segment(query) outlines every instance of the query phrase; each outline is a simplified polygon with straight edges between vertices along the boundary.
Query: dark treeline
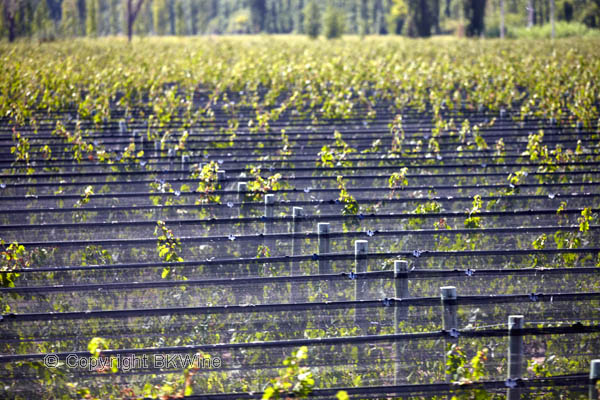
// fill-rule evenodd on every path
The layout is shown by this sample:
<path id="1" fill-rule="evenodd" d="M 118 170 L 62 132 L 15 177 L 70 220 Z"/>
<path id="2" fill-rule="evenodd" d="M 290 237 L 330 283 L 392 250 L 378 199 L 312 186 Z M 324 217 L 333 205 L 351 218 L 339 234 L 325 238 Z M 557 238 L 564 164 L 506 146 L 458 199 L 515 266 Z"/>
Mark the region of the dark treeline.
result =
<path id="1" fill-rule="evenodd" d="M 331 38 L 343 34 L 403 34 L 413 37 L 425 37 L 436 34 L 452 33 L 469 36 L 497 36 L 501 10 L 508 26 L 542 25 L 550 21 L 554 9 L 555 20 L 578 21 L 594 28 L 600 26 L 600 0 L 325 0 L 321 1 L 311 0 L 1 0 L 2 16 L 0 23 L 0 34 L 11 41 L 19 37 L 30 37 L 49 41 L 57 37 L 121 35 L 170 35 L 288 33 L 308 34 L 314 36 L 322 33 Z"/>

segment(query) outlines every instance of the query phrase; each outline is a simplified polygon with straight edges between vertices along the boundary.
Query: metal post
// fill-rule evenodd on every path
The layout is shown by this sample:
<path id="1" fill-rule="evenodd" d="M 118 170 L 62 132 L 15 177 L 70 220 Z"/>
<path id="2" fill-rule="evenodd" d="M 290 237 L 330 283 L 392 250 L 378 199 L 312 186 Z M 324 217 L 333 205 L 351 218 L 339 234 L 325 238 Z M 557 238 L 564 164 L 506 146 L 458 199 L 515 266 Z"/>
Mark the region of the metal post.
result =
<path id="1" fill-rule="evenodd" d="M 408 262 L 404 260 L 398 260 L 394 262 L 394 267 L 395 297 L 402 299 L 409 298 L 408 281 Z M 396 342 L 394 345 L 395 354 L 394 359 L 394 384 L 399 385 L 401 380 L 399 364 L 401 355 L 400 343 Z M 406 320 L 408 308 L 402 306 L 396 305 L 394 319 L 394 333 L 396 334 L 400 333 L 399 326 L 399 322 Z"/>
<path id="2" fill-rule="evenodd" d="M 366 255 L 368 252 L 368 241 L 364 240 L 356 240 L 355 243 L 355 273 L 367 272 L 368 261 Z M 362 279 L 357 279 L 355 286 L 355 299 L 360 300 L 364 299 L 366 295 L 366 286 L 365 284 L 366 280 Z"/>
<path id="3" fill-rule="evenodd" d="M 245 213 L 245 204 L 247 189 L 247 182 L 238 182 L 237 187 L 237 199 L 239 203 L 239 207 L 238 214 L 239 218 L 243 218 Z M 243 256 L 249 255 L 250 249 L 249 242 L 244 242 L 238 246 L 240 246 L 240 251 Z M 241 223 L 240 234 L 243 235 L 247 235 L 249 230 L 245 223 Z M 248 273 L 250 272 L 250 267 L 251 266 L 247 265 Z"/>
<path id="4" fill-rule="evenodd" d="M 217 173 L 217 181 L 219 182 L 220 188 L 221 190 L 225 190 L 224 183 L 224 182 L 226 178 L 226 171 L 224 170 L 218 170 Z"/>
<path id="5" fill-rule="evenodd" d="M 551 128 L 550 132 L 553 133 L 558 133 L 557 124 L 557 122 L 555 118 L 550 118 L 549 121 L 550 126 L 551 124 Z"/>
<path id="6" fill-rule="evenodd" d="M 330 274 L 331 272 L 330 264 L 329 260 L 325 260 L 322 256 L 330 252 L 330 243 L 329 239 L 330 225 L 329 223 L 318 223 L 317 227 L 318 239 L 318 253 L 319 257 L 318 264 L 318 275 Z M 331 286 L 325 281 L 320 281 L 320 285 L 319 285 L 321 293 L 329 293 Z M 325 297 L 322 298 L 326 299 Z"/>
<path id="7" fill-rule="evenodd" d="M 174 169 L 174 165 L 175 149 L 171 148 L 169 148 L 167 153 L 169 161 L 169 171 L 175 170 Z"/>
<path id="8" fill-rule="evenodd" d="M 398 260 L 394 262 L 394 269 L 395 295 L 397 298 L 404 299 L 409 298 L 408 277 L 408 262 L 404 260 Z M 405 320 L 407 316 L 407 311 L 408 311 L 406 307 L 396 307 L 396 328 L 400 321 Z"/>
<path id="9" fill-rule="evenodd" d="M 155 158 L 160 158 L 160 154 L 161 146 L 160 140 L 155 140 L 154 142 L 154 146 Z"/>
<path id="10" fill-rule="evenodd" d="M 302 220 L 304 216 L 303 208 L 299 207 L 293 207 L 292 214 L 292 223 L 291 227 L 292 239 L 292 248 L 291 250 L 292 256 L 301 255 L 301 240 L 299 236 L 302 230 Z M 292 283 L 290 290 L 290 302 L 293 303 L 300 299 L 298 292 L 299 287 Z M 299 267 L 299 263 L 293 260 L 290 264 L 290 276 L 300 275 Z"/>
<path id="11" fill-rule="evenodd" d="M 456 288 L 453 286 L 446 286 L 440 287 L 441 293 L 441 298 L 443 310 L 443 326 L 444 330 L 449 331 L 452 329 L 457 329 L 458 324 L 457 321 L 457 299 Z"/>
<path id="12" fill-rule="evenodd" d="M 273 194 L 269 194 L 265 195 L 265 201 L 264 216 L 268 219 L 273 218 L 274 212 L 274 211 L 273 207 L 275 202 L 275 198 Z M 273 233 L 272 225 L 272 221 L 265 221 L 264 228 L 264 232 L 265 234 L 269 234 Z"/>
<path id="13" fill-rule="evenodd" d="M 189 156 L 187 155 L 182 155 L 181 158 L 181 178 L 184 179 L 186 178 L 187 167 L 187 163 L 189 163 Z"/>
<path id="14" fill-rule="evenodd" d="M 140 143 L 143 145 L 144 155 L 148 157 L 151 156 L 152 146 L 152 141 L 148 138 L 147 134 L 147 130 L 143 129 L 139 130 L 140 136 Z"/>
<path id="15" fill-rule="evenodd" d="M 268 194 L 264 196 L 265 202 L 264 217 L 267 219 L 264 224 L 264 234 L 266 235 L 274 233 L 273 225 L 273 221 L 268 220 L 272 219 L 274 215 L 274 210 L 275 196 L 272 194 Z M 268 247 L 273 252 L 275 241 L 269 240 L 265 240 L 264 245 Z"/>
<path id="16" fill-rule="evenodd" d="M 143 131 L 138 129 L 133 131 L 134 142 L 136 146 L 136 150 L 138 151 L 140 150 L 144 150 L 144 133 Z"/>
<path id="17" fill-rule="evenodd" d="M 355 272 L 356 274 L 367 271 L 368 262 L 366 255 L 368 252 L 368 241 L 364 240 L 357 240 L 355 243 Z M 366 295 L 366 286 L 365 284 L 366 280 L 357 278 L 355 281 L 355 300 L 363 300 Z M 360 326 L 364 330 L 366 331 L 367 324 L 359 318 L 358 311 L 358 307 L 355 311 L 355 324 Z"/>
<path id="18" fill-rule="evenodd" d="M 318 252 L 319 256 L 323 255 L 330 252 L 330 243 L 329 239 L 330 225 L 329 223 L 318 223 Z M 319 257 L 318 272 L 319 275 L 327 274 L 331 273 L 330 268 L 329 261 L 323 259 Z"/>
<path id="19" fill-rule="evenodd" d="M 292 224 L 292 228 L 291 230 L 293 235 L 292 246 L 292 256 L 301 255 L 301 239 L 297 236 L 302 230 L 302 220 L 304 216 L 303 208 L 299 207 L 293 207 Z M 298 268 L 298 263 L 293 262 L 292 264 L 291 275 L 295 275 L 299 273 Z"/>
<path id="20" fill-rule="evenodd" d="M 589 380 L 590 378 L 589 389 L 589 400 L 597 400 L 600 396 L 600 392 L 597 387 L 597 382 L 600 381 L 600 359 L 596 359 L 591 361 L 590 368 L 590 373 Z"/>
<path id="21" fill-rule="evenodd" d="M 217 179 L 218 187 L 217 185 L 218 190 L 222 190 L 223 191 L 227 189 L 225 184 L 226 178 L 226 171 L 224 170 L 217 170 Z M 221 200 L 226 201 L 225 195 L 223 194 L 221 198 Z"/>
<path id="22" fill-rule="evenodd" d="M 443 286 L 445 287 L 440 287 L 442 308 L 443 308 L 442 315 L 442 319 L 443 329 L 446 331 L 451 331 L 458 328 L 457 313 L 458 309 L 457 304 L 457 296 L 456 287 L 452 286 Z M 444 342 L 444 373 L 448 382 L 450 376 L 446 373 L 447 357 L 446 355 L 449 349 L 449 344 L 456 341 L 453 339 L 446 339 Z"/>
<path id="23" fill-rule="evenodd" d="M 240 204 L 239 215 L 241 218 L 243 214 L 242 211 L 242 207 L 245 202 L 245 200 L 247 189 L 247 183 L 245 182 L 238 182 L 237 190 L 238 194 L 238 201 Z"/>
<path id="24" fill-rule="evenodd" d="M 119 132 L 121 136 L 125 136 L 127 132 L 127 125 L 125 121 L 119 121 Z"/>
<path id="25" fill-rule="evenodd" d="M 524 326 L 524 315 L 511 315 L 508 319 L 509 340 L 508 357 L 508 371 L 507 375 L 508 379 L 520 379 L 522 376 L 524 353 L 523 355 L 523 336 L 521 332 Z M 521 392 L 520 388 L 509 388 L 507 391 L 507 400 L 516 400 L 521 398 Z"/>

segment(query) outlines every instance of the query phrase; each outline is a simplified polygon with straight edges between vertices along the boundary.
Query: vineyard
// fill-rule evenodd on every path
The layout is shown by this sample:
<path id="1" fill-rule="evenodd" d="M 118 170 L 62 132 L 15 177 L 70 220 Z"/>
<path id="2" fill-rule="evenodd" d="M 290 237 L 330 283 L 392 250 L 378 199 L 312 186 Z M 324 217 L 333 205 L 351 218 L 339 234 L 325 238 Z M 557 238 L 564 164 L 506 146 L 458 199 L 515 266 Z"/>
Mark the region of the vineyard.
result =
<path id="1" fill-rule="evenodd" d="M 600 46 L 596 39 L 545 42 L 348 38 L 328 43 L 298 38 L 256 37 L 234 38 L 107 40 L 0 45 L 0 302 L 0 398 L 193 398 L 197 399 L 278 398 L 379 398 L 542 399 L 599 398 L 600 359 Z"/>

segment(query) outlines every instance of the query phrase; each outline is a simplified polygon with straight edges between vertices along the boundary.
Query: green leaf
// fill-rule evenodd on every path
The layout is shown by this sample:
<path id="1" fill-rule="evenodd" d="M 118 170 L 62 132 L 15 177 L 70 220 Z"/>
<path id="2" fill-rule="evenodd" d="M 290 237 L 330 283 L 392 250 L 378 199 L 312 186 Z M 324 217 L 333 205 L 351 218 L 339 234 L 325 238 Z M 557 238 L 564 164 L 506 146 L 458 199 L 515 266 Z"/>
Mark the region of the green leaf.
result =
<path id="1" fill-rule="evenodd" d="M 347 392 L 342 390 L 337 392 L 336 397 L 339 400 L 349 400 L 349 397 Z"/>
<path id="2" fill-rule="evenodd" d="M 116 358 L 111 358 L 111 370 L 113 373 L 117 373 L 118 371 L 118 359 Z"/>
<path id="3" fill-rule="evenodd" d="M 159 252 L 159 256 L 160 258 L 164 258 L 167 253 L 169 252 L 169 248 L 167 247 L 162 247 L 160 251 Z"/>
<path id="4" fill-rule="evenodd" d="M 193 393 L 193 389 L 191 385 L 186 385 L 184 393 L 185 396 L 191 396 Z"/>
<path id="5" fill-rule="evenodd" d="M 275 389 L 272 387 L 267 387 L 264 392 L 262 398 L 263 400 L 267 400 L 273 398 L 274 398 L 275 393 Z"/>

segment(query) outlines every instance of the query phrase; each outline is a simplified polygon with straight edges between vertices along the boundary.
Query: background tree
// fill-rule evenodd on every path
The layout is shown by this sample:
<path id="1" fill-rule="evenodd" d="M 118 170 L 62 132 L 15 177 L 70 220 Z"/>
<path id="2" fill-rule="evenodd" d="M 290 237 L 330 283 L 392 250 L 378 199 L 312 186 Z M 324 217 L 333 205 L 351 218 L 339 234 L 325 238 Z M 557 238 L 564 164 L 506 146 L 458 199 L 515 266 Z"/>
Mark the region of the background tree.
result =
<path id="1" fill-rule="evenodd" d="M 49 9 L 48 4 L 46 0 L 40 0 L 35 9 L 33 22 L 35 35 L 40 41 L 51 40 L 54 36 L 54 27 L 51 18 Z"/>
<path id="2" fill-rule="evenodd" d="M 249 9 L 242 9 L 235 13 L 233 17 L 229 19 L 229 24 L 226 30 L 227 33 L 238 34 L 244 34 L 253 33 L 255 28 L 251 23 L 251 18 Z"/>
<path id="3" fill-rule="evenodd" d="M 131 41 L 133 33 L 133 26 L 140 10 L 144 0 L 126 0 L 127 2 L 126 14 L 127 30 L 128 41 Z"/>
<path id="4" fill-rule="evenodd" d="M 319 36 L 321 28 L 321 14 L 319 8 L 314 0 L 309 0 L 309 1 L 304 10 L 304 23 L 305 31 L 308 36 L 312 38 L 316 38 Z"/>
<path id="5" fill-rule="evenodd" d="M 389 14 L 387 15 L 388 33 L 401 34 L 402 30 L 408 11 L 407 3 L 403 0 L 392 0 L 392 5 Z"/>
<path id="6" fill-rule="evenodd" d="M 361 36 L 367 35 L 369 32 L 369 23 L 368 4 L 368 0 L 359 0 L 360 4 L 359 14 L 359 22 L 358 20 L 359 25 L 358 29 Z"/>
<path id="7" fill-rule="evenodd" d="M 142 36 L 153 33 L 152 3 L 152 1 L 144 1 L 141 7 L 135 22 L 133 30 L 134 34 Z"/>
<path id="8" fill-rule="evenodd" d="M 484 30 L 484 15 L 486 0 L 464 0 L 464 14 L 468 22 L 466 28 L 466 36 L 479 36 L 483 34 Z"/>
<path id="9" fill-rule="evenodd" d="M 184 12 L 184 0 L 174 0 L 173 4 L 175 17 L 175 35 L 187 35 L 187 30 Z"/>
<path id="10" fill-rule="evenodd" d="M 168 21 L 169 17 L 168 13 L 167 0 L 153 0 L 152 9 L 153 13 L 154 33 L 158 35 L 163 35 L 167 34 L 168 30 Z"/>
<path id="11" fill-rule="evenodd" d="M 250 8 L 250 20 L 253 32 L 259 32 L 264 31 L 265 27 L 266 1 L 267 0 L 249 0 Z"/>
<path id="12" fill-rule="evenodd" d="M 197 0 L 190 0 L 190 4 L 189 5 L 190 9 L 189 18 L 189 22 L 190 26 L 191 34 L 194 35 L 198 34 L 198 21 L 199 5 Z"/>
<path id="13" fill-rule="evenodd" d="M 77 12 L 78 16 L 77 20 L 78 24 L 78 35 L 85 36 L 86 34 L 86 0 L 77 0 L 76 3 Z"/>
<path id="14" fill-rule="evenodd" d="M 304 24 L 304 0 L 292 0 L 292 6 L 293 24 L 294 25 L 293 30 L 297 33 L 305 33 Z"/>
<path id="15" fill-rule="evenodd" d="M 341 37 L 343 35 L 345 27 L 345 16 L 342 10 L 330 4 L 329 4 L 326 10 L 323 18 L 324 32 L 327 39 L 333 39 Z"/>
<path id="16" fill-rule="evenodd" d="M 4 23 L 4 28 L 7 33 L 9 42 L 13 42 L 16 37 L 16 16 L 19 9 L 21 5 L 21 0 L 2 0 L 2 12 Z"/>
<path id="17" fill-rule="evenodd" d="M 61 34 L 67 37 L 71 37 L 76 36 L 80 34 L 80 27 L 79 12 L 77 4 L 77 0 L 63 0 L 63 13 L 61 21 Z"/>
<path id="18" fill-rule="evenodd" d="M 120 9 L 120 0 L 108 0 L 109 8 L 108 12 L 109 14 L 108 18 L 109 24 L 108 23 L 109 29 L 109 33 L 107 34 L 113 35 L 117 35 L 121 32 L 120 14 L 121 16 Z"/>
<path id="19" fill-rule="evenodd" d="M 95 37 L 98 35 L 98 0 L 89 0 L 87 7 L 86 20 L 86 32 L 88 36 Z"/>
<path id="20" fill-rule="evenodd" d="M 21 37 L 33 37 L 43 40 L 53 39 L 58 32 L 63 36 L 148 35 L 182 35 L 240 33 L 306 33 L 313 37 L 325 32 L 323 16 L 328 5 L 340 11 L 344 34 L 406 34 L 413 37 L 425 37 L 435 34 L 458 34 L 462 36 L 500 36 L 500 0 L 197 0 L 145 0 L 137 9 L 138 0 L 0 0 L 0 37 L 10 40 Z M 505 12 L 505 24 L 507 36 L 537 34 L 545 30 L 526 30 L 528 15 L 527 6 L 531 5 L 531 23 L 533 29 L 551 21 L 550 0 L 504 0 Z M 555 0 L 556 22 L 569 21 L 578 24 L 557 24 L 557 34 L 589 32 L 586 27 L 600 28 L 600 0 Z M 329 26 L 335 26 L 339 20 L 327 19 L 334 23 Z"/>
<path id="21" fill-rule="evenodd" d="M 404 33 L 410 37 L 427 37 L 431 36 L 432 20 L 431 16 L 432 12 L 428 0 L 408 0 L 408 14 L 406 19 Z"/>

